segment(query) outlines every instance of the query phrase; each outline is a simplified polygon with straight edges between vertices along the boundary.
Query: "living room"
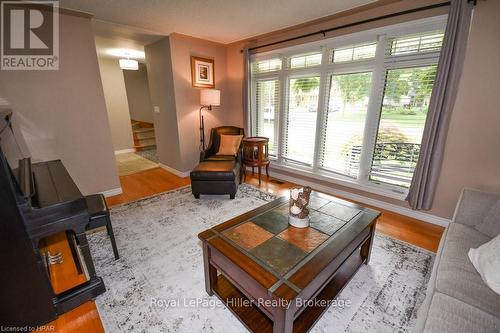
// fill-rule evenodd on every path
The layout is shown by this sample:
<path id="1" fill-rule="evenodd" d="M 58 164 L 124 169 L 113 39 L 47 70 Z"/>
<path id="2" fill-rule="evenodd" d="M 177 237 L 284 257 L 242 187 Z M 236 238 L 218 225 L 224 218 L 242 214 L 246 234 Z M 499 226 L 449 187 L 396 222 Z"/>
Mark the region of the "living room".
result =
<path id="1" fill-rule="evenodd" d="M 56 1 L 2 1 L 2 59 L 0 73 L 1 220 L 3 285 L 0 324 L 4 331 L 109 332 L 259 332 L 325 331 L 435 332 L 500 332 L 500 185 L 499 168 L 500 117 L 499 2 L 492 0 L 359 0 L 298 2 L 160 1 Z M 127 157 L 150 159 L 144 168 L 119 163 Z M 146 149 L 154 133 L 154 152 Z M 134 113 L 138 105 L 147 115 Z M 141 145 L 135 135 L 145 133 Z"/>

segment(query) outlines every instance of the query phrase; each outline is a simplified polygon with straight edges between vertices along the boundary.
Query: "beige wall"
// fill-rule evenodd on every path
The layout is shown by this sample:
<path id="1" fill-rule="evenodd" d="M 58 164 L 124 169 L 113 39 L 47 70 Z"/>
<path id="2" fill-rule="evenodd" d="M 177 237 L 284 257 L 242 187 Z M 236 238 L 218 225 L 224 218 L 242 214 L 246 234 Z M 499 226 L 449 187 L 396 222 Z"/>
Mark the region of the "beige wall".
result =
<path id="1" fill-rule="evenodd" d="M 39 160 L 61 159 L 83 194 L 102 192 L 120 187 L 116 169 L 111 137 L 91 26 L 89 18 L 60 15 L 60 69 L 56 71 L 0 71 L 0 97 L 7 99 L 15 112 L 14 121 L 20 126 L 34 159 Z"/>
<path id="2" fill-rule="evenodd" d="M 245 127 L 246 120 L 244 119 L 243 108 L 244 98 L 243 94 L 244 84 L 243 86 L 244 78 L 244 64 L 245 60 L 241 51 L 244 47 L 244 43 L 234 43 L 227 46 L 227 81 L 228 93 L 230 97 L 229 102 L 230 113 L 228 114 L 229 122 L 241 127 Z"/>
<path id="3" fill-rule="evenodd" d="M 150 95 L 148 81 L 147 69 L 145 64 L 139 64 L 139 70 L 129 70 L 123 71 L 127 96 L 129 110 L 131 119 L 144 122 L 153 123 L 153 112 Z"/>
<path id="4" fill-rule="evenodd" d="M 182 166 L 177 118 L 171 55 L 170 46 L 170 37 L 165 37 L 151 44 L 145 46 L 145 53 L 147 66 L 149 87 L 152 105 L 159 107 L 160 113 L 153 113 L 158 158 L 160 163 L 176 170 L 182 171 Z"/>
<path id="5" fill-rule="evenodd" d="M 180 171 L 190 171 L 199 161 L 199 111 L 200 105 L 199 88 L 193 88 L 191 81 L 191 56 L 196 56 L 213 59 L 215 63 L 215 88 L 221 90 L 221 106 L 214 107 L 212 111 L 204 111 L 207 145 L 210 129 L 217 126 L 234 124 L 231 115 L 230 100 L 230 94 L 227 88 L 227 78 L 226 47 L 222 44 L 177 34 L 170 35 L 173 74 L 180 146 L 182 163 Z"/>
<path id="6" fill-rule="evenodd" d="M 129 149 L 133 148 L 134 145 L 131 124 L 131 120 L 127 98 L 123 71 L 119 66 L 118 59 L 99 58 L 99 66 L 103 88 L 106 105 L 112 138 L 113 146 L 115 151 Z"/>
<path id="7" fill-rule="evenodd" d="M 478 2 L 474 14 L 461 81 L 449 131 L 443 165 L 433 207 L 429 213 L 440 217 L 451 218 L 462 187 L 471 187 L 489 191 L 500 192 L 500 151 L 498 147 L 500 142 L 500 58 L 496 55 L 500 54 L 500 44 L 497 39 L 500 34 L 500 21 L 497 16 L 500 11 L 500 1 L 487 0 Z M 243 41 L 227 45 L 228 79 L 230 83 L 231 107 L 239 116 L 235 118 L 243 121 L 242 98 L 243 57 L 239 50 L 244 46 Z M 409 207 L 405 202 L 317 180 L 307 177 L 276 170 L 277 172 L 341 190 L 401 206 Z M 305 24 L 297 29 L 290 29 L 276 35 L 272 34 L 262 39 L 254 39 L 251 44 L 255 45 L 300 34 L 312 30 Z M 390 6 L 401 6 L 404 1 Z M 433 1 L 419 0 L 420 3 Z"/>

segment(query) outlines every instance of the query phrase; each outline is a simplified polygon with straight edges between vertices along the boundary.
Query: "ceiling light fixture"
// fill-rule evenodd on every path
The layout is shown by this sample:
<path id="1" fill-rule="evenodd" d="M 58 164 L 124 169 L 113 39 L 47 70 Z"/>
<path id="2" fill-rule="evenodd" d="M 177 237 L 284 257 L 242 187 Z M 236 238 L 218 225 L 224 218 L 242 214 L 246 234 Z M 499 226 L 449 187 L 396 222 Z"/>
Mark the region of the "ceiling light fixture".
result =
<path id="1" fill-rule="evenodd" d="M 119 59 L 119 65 L 122 70 L 138 70 L 138 62 L 137 60 L 129 59 Z"/>

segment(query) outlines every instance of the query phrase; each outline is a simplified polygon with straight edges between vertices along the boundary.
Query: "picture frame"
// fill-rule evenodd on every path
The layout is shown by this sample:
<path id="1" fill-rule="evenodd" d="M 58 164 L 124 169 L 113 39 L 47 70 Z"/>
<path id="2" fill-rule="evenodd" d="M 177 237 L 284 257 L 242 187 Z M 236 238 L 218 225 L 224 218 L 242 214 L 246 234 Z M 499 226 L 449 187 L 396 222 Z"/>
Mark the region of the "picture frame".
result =
<path id="1" fill-rule="evenodd" d="M 192 86 L 202 88 L 215 88 L 215 64 L 213 59 L 204 58 L 193 56 L 191 56 Z"/>

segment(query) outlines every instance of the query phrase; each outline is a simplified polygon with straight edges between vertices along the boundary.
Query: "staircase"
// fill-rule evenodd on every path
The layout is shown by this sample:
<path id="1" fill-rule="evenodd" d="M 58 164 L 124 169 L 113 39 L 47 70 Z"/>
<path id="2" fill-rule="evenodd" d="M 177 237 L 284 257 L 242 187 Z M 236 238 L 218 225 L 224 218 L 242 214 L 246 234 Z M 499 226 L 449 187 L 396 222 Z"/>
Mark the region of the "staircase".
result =
<path id="1" fill-rule="evenodd" d="M 131 120 L 134 142 L 134 148 L 138 151 L 147 150 L 156 148 L 155 132 L 154 125 L 150 123 L 133 120 Z"/>

